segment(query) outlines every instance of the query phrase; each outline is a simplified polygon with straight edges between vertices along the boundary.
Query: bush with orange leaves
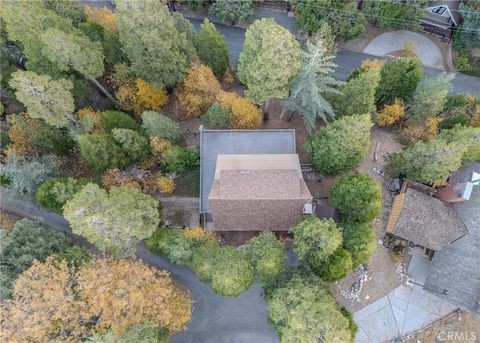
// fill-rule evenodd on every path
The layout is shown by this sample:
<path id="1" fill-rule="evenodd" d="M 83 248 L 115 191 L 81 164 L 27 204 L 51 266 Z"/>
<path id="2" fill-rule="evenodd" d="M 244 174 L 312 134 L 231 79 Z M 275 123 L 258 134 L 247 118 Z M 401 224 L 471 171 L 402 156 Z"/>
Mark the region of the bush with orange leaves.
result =
<path id="1" fill-rule="evenodd" d="M 260 127 L 262 122 L 261 110 L 254 104 L 247 99 L 239 96 L 236 93 L 220 91 L 217 97 L 217 101 L 230 112 L 230 118 L 229 127 L 232 129 L 256 129 Z"/>
<path id="2" fill-rule="evenodd" d="M 142 191 L 142 185 L 149 173 L 147 170 L 142 169 L 134 167 L 131 167 L 123 171 L 118 170 L 120 169 L 111 169 L 106 172 L 102 177 L 102 183 L 104 187 L 108 190 L 112 187 L 124 187 L 137 189 Z"/>
<path id="3" fill-rule="evenodd" d="M 197 242 L 208 243 L 213 243 L 217 241 L 217 237 L 213 232 L 205 230 L 201 227 L 200 226 L 196 226 L 196 227 L 183 230 L 182 234 L 186 238 Z"/>
<path id="4" fill-rule="evenodd" d="M 220 84 L 210 68 L 202 64 L 195 62 L 188 71 L 186 78 L 178 87 L 175 92 L 178 100 L 179 112 L 179 116 L 181 119 L 185 119 L 193 117 L 197 117 L 204 114 L 215 101 L 218 93 L 221 89 Z"/>
<path id="5" fill-rule="evenodd" d="M 168 96 L 164 89 L 154 87 L 142 79 L 137 78 L 133 84 L 127 84 L 121 85 L 115 93 L 118 103 L 123 110 L 134 112 L 139 118 L 144 111 L 151 110 L 159 111 L 168 101 Z"/>
<path id="6" fill-rule="evenodd" d="M 384 106 L 382 110 L 378 113 L 377 118 L 377 124 L 380 126 L 388 126 L 392 125 L 396 123 L 405 116 L 405 108 L 404 103 L 402 99 L 396 98 L 393 103 Z"/>
<path id="7" fill-rule="evenodd" d="M 118 34 L 117 20 L 114 14 L 111 10 L 104 6 L 100 8 L 93 8 L 89 6 L 85 6 L 85 13 L 87 17 L 87 21 L 96 23 L 103 27 L 105 30 L 110 32 L 114 34 Z"/>
<path id="8" fill-rule="evenodd" d="M 94 111 L 91 107 L 81 108 L 77 113 L 77 116 L 80 123 L 81 128 L 86 132 L 104 132 L 105 128 L 101 121 L 101 112 Z"/>
<path id="9" fill-rule="evenodd" d="M 146 265 L 135 259 L 118 259 L 104 258 L 95 260 L 85 265 L 78 271 L 68 267 L 67 263 L 59 260 L 54 256 L 49 256 L 43 264 L 35 260 L 31 267 L 21 274 L 14 285 L 14 299 L 2 302 L 0 306 L 0 319 L 2 326 L 0 333 L 0 340 L 6 342 L 77 341 L 96 332 L 110 328 L 115 335 L 121 335 L 132 325 L 148 319 L 160 327 L 167 327 L 170 333 L 181 331 L 190 318 L 191 310 L 191 302 L 188 294 L 175 284 L 168 273 Z"/>
<path id="10" fill-rule="evenodd" d="M 151 193 L 159 192 L 163 194 L 172 194 L 175 189 L 175 184 L 173 180 L 167 177 L 163 176 L 159 173 L 157 173 L 147 177 L 143 185 L 143 191 L 148 194 L 153 194 Z"/>
<path id="11" fill-rule="evenodd" d="M 166 151 L 170 148 L 172 147 L 172 146 L 171 142 L 165 139 L 160 138 L 156 136 L 152 136 L 154 137 L 150 137 L 150 144 L 152 152 L 152 153 L 156 154 L 160 154 Z"/>
<path id="12" fill-rule="evenodd" d="M 437 117 L 428 117 L 423 124 L 415 121 L 407 121 L 402 131 L 402 138 L 408 143 L 414 143 L 419 140 L 427 141 L 437 135 L 438 131 L 438 126 L 441 122 L 443 118 Z"/>
<path id="13" fill-rule="evenodd" d="M 385 64 L 385 60 L 375 59 L 365 59 L 367 60 L 363 60 L 360 67 L 362 71 L 367 71 L 375 69 L 377 70 L 381 70 Z"/>

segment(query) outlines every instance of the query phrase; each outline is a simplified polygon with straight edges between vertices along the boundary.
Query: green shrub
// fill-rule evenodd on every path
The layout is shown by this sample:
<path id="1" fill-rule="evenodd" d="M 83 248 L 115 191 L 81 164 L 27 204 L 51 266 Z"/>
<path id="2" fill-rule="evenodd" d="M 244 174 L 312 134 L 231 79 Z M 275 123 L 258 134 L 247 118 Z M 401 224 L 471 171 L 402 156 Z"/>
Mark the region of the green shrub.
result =
<path id="1" fill-rule="evenodd" d="M 57 258 L 66 262 L 68 267 L 72 269 L 77 271 L 85 264 L 89 262 L 93 258 L 89 251 L 85 249 L 78 246 L 72 246 L 57 254 Z"/>
<path id="2" fill-rule="evenodd" d="M 125 155 L 120 146 L 116 143 L 111 134 L 97 133 L 91 134 L 83 134 L 77 135 L 77 140 L 81 154 L 88 163 L 91 166 L 96 170 L 102 172 L 112 168 L 119 168 L 121 169 L 127 166 L 129 161 L 125 160 Z"/>
<path id="3" fill-rule="evenodd" d="M 35 195 L 35 199 L 38 205 L 58 213 L 63 213 L 63 207 L 67 201 L 71 199 L 76 192 L 80 190 L 83 186 L 89 182 L 89 180 L 85 179 L 78 180 L 70 177 L 68 178 L 56 178 L 45 181 L 37 190 Z"/>
<path id="4" fill-rule="evenodd" d="M 449 110 L 456 107 L 462 107 L 468 104 L 469 102 L 469 97 L 465 95 L 459 95 L 461 94 L 457 95 L 447 96 L 447 100 L 444 106 L 444 111 Z"/>
<path id="5" fill-rule="evenodd" d="M 31 221 L 27 219 L 22 219 L 14 224 L 13 230 L 10 232 L 0 229 L 1 242 L 2 248 L 0 251 L 0 256 L 2 264 L 0 283 L 0 297 L 11 297 L 11 286 L 13 281 L 25 270 L 29 268 L 35 259 L 43 262 L 49 255 L 61 252 L 68 248 L 70 241 L 64 234 L 54 229 L 45 229 L 40 221 Z"/>
<path id="6" fill-rule="evenodd" d="M 376 237 L 373 228 L 367 223 L 356 223 L 350 222 L 342 224 L 343 247 L 350 252 L 353 264 L 353 268 L 357 267 L 361 264 L 366 262 L 376 249 Z"/>
<path id="7" fill-rule="evenodd" d="M 264 232 L 253 238 L 248 241 L 247 253 L 248 257 L 255 269 L 260 282 L 263 284 L 268 284 L 277 278 L 278 276 L 283 270 L 286 259 L 284 251 L 285 249 L 284 245 L 277 239 L 273 233 L 269 232 Z"/>
<path id="8" fill-rule="evenodd" d="M 156 230 L 152 236 L 145 240 L 146 246 L 152 251 L 164 254 L 173 262 L 179 264 L 186 264 L 191 260 L 192 254 L 193 242 L 182 235 L 183 230 L 175 229 L 161 228 Z"/>
<path id="9" fill-rule="evenodd" d="M 220 34 L 212 23 L 205 19 L 201 25 L 198 37 L 198 44 L 197 49 L 200 60 L 211 68 L 218 80 L 222 80 L 229 65 L 229 51 L 224 36 Z"/>
<path id="10" fill-rule="evenodd" d="M 222 22 L 230 24 L 243 23 L 247 23 L 253 21 L 255 17 L 255 13 L 253 9 L 252 0 L 233 1 L 229 0 L 217 0 L 210 6 L 209 13 L 219 18 Z"/>
<path id="11" fill-rule="evenodd" d="M 204 119 L 205 121 L 205 125 L 210 129 L 223 129 L 228 128 L 230 117 L 229 111 L 224 107 L 217 103 L 214 103 L 208 110 L 205 115 Z"/>
<path id="12" fill-rule="evenodd" d="M 393 29 L 411 30 L 420 31 L 422 28 L 420 21 L 426 14 L 424 6 L 428 5 L 428 2 L 423 0 L 418 0 L 402 2 L 369 0 L 365 2 L 365 12 L 368 18 L 372 20 L 377 26 Z"/>
<path id="13" fill-rule="evenodd" d="M 372 124 L 369 114 L 358 116 L 347 116 L 337 120 L 320 129 L 309 137 L 305 145 L 305 149 L 312 161 L 315 168 L 322 173 L 331 175 L 346 172 L 359 166 L 368 153 L 370 142 L 370 131 Z"/>
<path id="14" fill-rule="evenodd" d="M 186 149 L 179 146 L 173 146 L 163 153 L 162 160 L 162 169 L 167 172 L 173 172 L 178 173 L 182 172 L 199 165 L 199 151 L 197 148 L 193 149 Z"/>
<path id="15" fill-rule="evenodd" d="M 351 340 L 354 341 L 357 333 L 359 329 L 358 325 L 354 321 L 352 313 L 349 312 L 346 308 L 342 307 L 340 310 L 342 314 L 349 322 L 349 327 L 351 334 Z"/>
<path id="16" fill-rule="evenodd" d="M 456 125 L 467 126 L 470 120 L 470 116 L 465 114 L 461 115 L 451 116 L 446 118 L 440 123 L 439 128 L 442 129 L 451 129 L 455 127 Z"/>
<path id="17" fill-rule="evenodd" d="M 139 162 L 143 161 L 147 158 L 150 153 L 150 144 L 148 139 L 140 133 L 130 129 L 115 128 L 111 132 L 114 140 L 119 146 L 124 154 L 125 164 L 129 164 L 135 162 Z"/>
<path id="18" fill-rule="evenodd" d="M 107 132 L 111 132 L 113 129 L 118 128 L 129 129 L 137 131 L 140 131 L 140 127 L 134 119 L 127 114 L 122 112 L 114 111 L 107 111 L 102 113 L 101 118 L 101 122 L 107 131 Z"/>
<path id="19" fill-rule="evenodd" d="M 216 266 L 216 258 L 221 252 L 222 248 L 216 245 L 210 244 L 206 244 L 200 246 L 193 252 L 191 261 L 190 266 L 201 280 L 207 282 L 211 282 Z"/>
<path id="20" fill-rule="evenodd" d="M 350 252 L 345 249 L 341 247 L 338 249 L 323 262 L 320 269 L 316 271 L 319 277 L 323 280 L 329 282 L 333 282 L 338 280 L 342 278 L 348 274 L 353 268 L 352 260 Z"/>
<path id="21" fill-rule="evenodd" d="M 369 175 L 364 173 L 357 174 L 349 174 L 339 178 L 331 188 L 329 196 L 329 202 L 334 206 L 338 208 L 344 220 L 359 222 L 369 222 L 379 215 L 382 208 L 382 197 L 381 188 L 378 182 Z"/>
<path id="22" fill-rule="evenodd" d="M 181 139 L 182 135 L 176 122 L 158 112 L 152 111 L 146 111 L 142 113 L 142 127 L 147 133 L 151 137 L 155 136 L 164 139 L 168 140 L 172 142 L 177 142 Z"/>

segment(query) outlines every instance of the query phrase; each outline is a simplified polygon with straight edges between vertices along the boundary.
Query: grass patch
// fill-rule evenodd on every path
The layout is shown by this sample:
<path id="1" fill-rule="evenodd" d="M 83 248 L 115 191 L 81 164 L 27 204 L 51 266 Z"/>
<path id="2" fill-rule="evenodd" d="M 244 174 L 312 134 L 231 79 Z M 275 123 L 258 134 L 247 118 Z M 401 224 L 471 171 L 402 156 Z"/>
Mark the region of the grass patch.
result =
<path id="1" fill-rule="evenodd" d="M 199 187 L 200 171 L 199 167 L 194 169 L 193 169 L 180 173 L 175 179 L 175 189 L 173 193 L 174 196 L 184 196 L 199 197 Z"/>

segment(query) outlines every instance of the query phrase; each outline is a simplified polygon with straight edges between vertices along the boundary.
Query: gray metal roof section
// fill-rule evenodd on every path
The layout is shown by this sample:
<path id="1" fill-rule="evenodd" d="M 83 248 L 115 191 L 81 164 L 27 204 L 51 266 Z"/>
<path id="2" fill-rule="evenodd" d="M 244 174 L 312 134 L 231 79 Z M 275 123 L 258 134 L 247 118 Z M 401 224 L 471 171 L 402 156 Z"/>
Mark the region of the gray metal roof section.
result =
<path id="1" fill-rule="evenodd" d="M 200 128 L 200 213 L 210 213 L 210 208 L 208 202 L 208 197 L 214 178 L 216 167 L 217 155 L 222 154 L 296 154 L 295 135 L 295 131 L 291 129 L 269 130 L 207 130 Z"/>
<path id="2" fill-rule="evenodd" d="M 431 264 L 430 273 L 427 278 L 424 289 L 435 294 L 440 297 L 448 300 L 452 303 L 476 314 L 480 314 L 480 199 L 480 186 L 474 186 L 470 200 L 460 203 L 454 204 L 455 208 L 467 227 L 468 234 L 435 253 Z"/>

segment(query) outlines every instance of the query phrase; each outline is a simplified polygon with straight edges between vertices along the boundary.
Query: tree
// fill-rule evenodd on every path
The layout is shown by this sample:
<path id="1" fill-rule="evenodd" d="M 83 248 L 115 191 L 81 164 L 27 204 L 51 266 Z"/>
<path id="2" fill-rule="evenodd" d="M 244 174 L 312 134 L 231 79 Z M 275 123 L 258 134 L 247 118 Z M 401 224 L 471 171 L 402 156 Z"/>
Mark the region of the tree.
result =
<path id="1" fill-rule="evenodd" d="M 129 162 L 125 160 L 125 156 L 120 146 L 116 143 L 111 134 L 99 133 L 94 133 L 92 134 L 81 134 L 77 135 L 77 142 L 82 156 L 88 163 L 91 166 L 97 171 L 102 172 L 110 168 L 122 168 L 127 166 Z"/>
<path id="2" fill-rule="evenodd" d="M 88 79 L 96 78 L 102 75 L 104 71 L 104 57 L 102 47 L 99 42 L 93 42 L 79 30 L 74 30 L 71 32 L 67 32 L 54 28 L 48 28 L 40 37 L 43 47 L 43 53 L 46 58 L 60 70 L 66 72 L 73 70 L 78 72 Z"/>
<path id="3" fill-rule="evenodd" d="M 51 256 L 43 263 L 35 261 L 32 266 L 20 276 L 14 286 L 15 299 L 2 304 L 1 312 L 2 328 L 0 339 L 7 341 L 77 341 L 109 328 L 115 336 L 130 335 L 128 331 L 147 321 L 158 327 L 164 327 L 173 333 L 180 331 L 189 319 L 191 306 L 189 297 L 182 289 L 175 285 L 167 272 L 159 270 L 132 259 L 98 259 L 87 264 L 77 271 L 70 269 L 66 262 L 58 260 L 55 256 Z"/>
<path id="4" fill-rule="evenodd" d="M 72 117 L 74 109 L 74 101 L 71 92 L 73 85 L 70 81 L 65 79 L 55 80 L 45 75 L 38 75 L 33 72 L 19 70 L 12 74 L 10 82 L 10 86 L 16 90 L 15 97 L 26 106 L 30 116 L 42 119 L 47 123 L 53 126 L 60 127 L 67 126 Z"/>
<path id="5" fill-rule="evenodd" d="M 248 23 L 254 20 L 255 16 L 255 13 L 253 9 L 253 4 L 252 0 L 237 1 L 235 0 L 217 0 L 209 7 L 209 13 L 218 17 L 222 22 L 231 24 L 242 23 Z"/>
<path id="6" fill-rule="evenodd" d="M 202 22 L 198 36 L 198 55 L 201 61 L 210 67 L 217 78 L 221 81 L 229 65 L 229 51 L 224 36 L 219 33 L 211 22 L 206 19 Z"/>
<path id="7" fill-rule="evenodd" d="M 117 128 L 128 129 L 136 131 L 141 131 L 141 129 L 137 122 L 133 118 L 127 114 L 122 112 L 116 111 L 106 111 L 101 114 L 100 119 L 101 123 L 106 131 L 110 133 L 113 130 Z"/>
<path id="8" fill-rule="evenodd" d="M 341 215 L 344 220 L 358 222 L 369 222 L 379 215 L 382 208 L 382 197 L 381 188 L 378 182 L 369 175 L 365 173 L 359 173 L 357 174 L 348 174 L 339 178 L 331 188 L 329 196 L 329 202 L 334 206 L 339 209 Z"/>
<path id="9" fill-rule="evenodd" d="M 382 70 L 380 82 L 377 89 L 376 98 L 377 103 L 381 105 L 388 104 L 394 101 L 395 98 L 400 98 L 406 102 L 416 88 L 417 85 L 423 77 L 424 73 L 420 58 L 415 56 L 416 57 L 408 57 L 397 60 L 385 65 Z"/>
<path id="10" fill-rule="evenodd" d="M 135 162 L 140 162 L 145 160 L 148 156 L 150 152 L 150 146 L 148 138 L 141 134 L 133 130 L 120 128 L 116 128 L 112 130 L 112 136 L 115 141 L 119 146 L 123 152 L 125 160 L 126 158 L 125 164 L 129 164 Z"/>
<path id="11" fill-rule="evenodd" d="M 318 40 L 316 43 L 306 42 L 304 51 L 302 51 L 302 65 L 299 72 L 292 82 L 289 95 L 283 102 L 283 111 L 297 111 L 303 118 L 306 128 L 310 133 L 316 126 L 317 117 L 327 122 L 327 117 L 334 118 L 335 114 L 333 109 L 329 102 L 325 99 L 325 95 L 342 95 L 335 87 L 342 84 L 340 81 L 336 80 L 331 76 L 336 66 L 332 61 L 335 55 L 326 55 L 327 51 L 322 41 Z"/>
<path id="12" fill-rule="evenodd" d="M 116 14 L 118 22 L 119 35 L 124 51 L 131 62 L 131 66 L 138 76 L 155 86 L 161 88 L 174 86 L 178 81 L 182 80 L 190 62 L 190 58 L 194 54 L 195 50 L 191 43 L 189 42 L 185 33 L 180 33 L 175 26 L 175 21 L 159 1 L 130 1 L 122 0 L 116 2 Z"/>
<path id="13" fill-rule="evenodd" d="M 359 166 L 361 162 L 367 155 L 370 143 L 370 129 L 372 125 L 369 114 L 358 116 L 347 116 L 335 121 L 327 126 L 320 129 L 309 137 L 305 145 L 305 149 L 312 161 L 315 168 L 322 173 L 329 174 L 336 174 L 348 171 Z"/>
<path id="14" fill-rule="evenodd" d="M 396 123 L 405 116 L 405 108 L 404 103 L 402 99 L 397 98 L 390 104 L 385 105 L 382 109 L 378 114 L 377 119 L 377 125 L 382 126 L 388 126 L 392 125 Z"/>
<path id="15" fill-rule="evenodd" d="M 347 275 L 353 268 L 352 257 L 350 252 L 342 247 L 340 247 L 329 256 L 326 259 L 321 265 L 318 271 L 317 270 L 317 275 L 323 280 L 327 282 L 333 282 L 341 279 Z"/>
<path id="16" fill-rule="evenodd" d="M 343 95 L 336 97 L 334 104 L 335 113 L 339 116 L 369 114 L 373 116 L 376 114 L 375 97 L 375 93 L 380 80 L 380 69 L 372 69 L 372 70 L 361 72 L 355 77 L 350 79 L 347 83 L 340 87 L 340 91 Z"/>
<path id="17" fill-rule="evenodd" d="M 230 120 L 230 115 L 228 110 L 224 107 L 218 103 L 214 103 L 207 111 L 204 118 L 205 124 L 208 128 L 213 129 L 224 129 L 228 127 Z"/>
<path id="18" fill-rule="evenodd" d="M 456 75 L 452 74 L 442 73 L 434 77 L 423 79 L 417 86 L 413 95 L 412 103 L 410 109 L 410 118 L 415 121 L 422 122 L 426 120 L 427 118 L 436 116 L 442 111 L 447 100 L 447 95 L 451 88 L 451 82 Z"/>
<path id="19" fill-rule="evenodd" d="M 187 170 L 199 165 L 199 149 L 186 149 L 179 146 L 171 146 L 170 148 L 163 152 L 162 159 L 162 168 L 167 172 L 171 172 L 180 173 Z"/>
<path id="20" fill-rule="evenodd" d="M 480 127 L 462 127 L 457 125 L 453 129 L 447 130 L 442 130 L 437 138 L 449 144 L 454 143 L 460 144 L 464 147 L 465 151 L 463 151 L 461 159 L 462 159 L 462 165 L 467 165 L 471 163 L 476 161 L 480 161 Z"/>
<path id="21" fill-rule="evenodd" d="M 115 255 L 126 255 L 134 253 L 138 241 L 150 237 L 157 227 L 159 223 L 158 202 L 149 196 L 135 189 L 112 187 L 108 193 L 95 184 L 87 184 L 64 205 L 64 216 L 69 222 L 74 233 L 83 236 L 92 243 L 96 245 L 99 250 L 107 251 Z"/>
<path id="22" fill-rule="evenodd" d="M 422 27 L 421 28 L 420 20 L 426 16 L 425 8 L 429 5 L 428 1 L 422 0 L 410 0 L 403 2 L 379 1 L 373 1 L 369 0 L 365 2 L 365 12 L 368 18 L 375 22 L 379 26 L 391 29 L 412 30 L 420 31 Z"/>
<path id="23" fill-rule="evenodd" d="M 188 71 L 187 77 L 185 79 L 182 84 L 179 85 L 175 92 L 178 99 L 179 109 L 179 114 L 181 118 L 188 118 L 202 115 L 215 101 L 217 95 L 221 88 L 210 67 L 195 62 Z"/>
<path id="24" fill-rule="evenodd" d="M 315 35 L 320 29 L 325 22 L 330 25 L 338 40 L 345 41 L 360 36 L 364 30 L 366 21 L 364 15 L 358 11 L 355 3 L 346 4 L 339 0 L 295 0 L 296 24 L 309 35 Z"/>
<path id="25" fill-rule="evenodd" d="M 149 320 L 136 324 L 135 324 L 130 327 L 121 335 L 116 335 L 109 329 L 94 335 L 88 338 L 89 342 L 98 343 L 120 343 L 118 342 L 127 343 L 131 342 L 154 343 L 168 343 L 169 335 L 168 329 L 164 327 L 159 327 Z"/>
<path id="26" fill-rule="evenodd" d="M 34 156 L 46 154 L 69 155 L 74 147 L 74 142 L 68 133 L 54 126 L 47 124 L 42 119 L 37 119 L 21 113 L 22 114 L 9 115 L 7 119 L 11 126 L 8 132 L 9 137 L 11 142 L 9 148 L 18 155 L 27 156 Z"/>
<path id="27" fill-rule="evenodd" d="M 314 270 L 320 270 L 322 263 L 340 247 L 342 243 L 342 235 L 340 230 L 337 226 L 334 221 L 330 219 L 326 220 L 322 220 L 314 216 L 308 216 L 303 220 L 296 224 L 292 229 L 294 240 L 294 249 L 300 260 L 304 261 Z"/>
<path id="28" fill-rule="evenodd" d="M 168 101 L 168 96 L 164 89 L 155 87 L 151 85 L 143 80 L 137 78 L 135 81 L 136 89 L 137 87 L 138 104 L 133 106 L 133 108 L 138 117 L 143 111 L 148 110 L 160 110 Z"/>
<path id="29" fill-rule="evenodd" d="M 478 47 L 480 46 L 480 33 L 477 31 L 480 26 L 480 6 L 475 2 L 469 2 L 467 3 L 460 3 L 459 10 L 463 18 L 463 22 L 461 26 L 460 37 L 461 39 L 467 46 Z"/>
<path id="30" fill-rule="evenodd" d="M 376 249 L 376 242 L 374 230 L 368 223 L 358 223 L 348 222 L 342 224 L 343 247 L 350 252 L 352 261 L 352 267 L 355 268 L 361 264 L 367 262 L 368 259 Z"/>
<path id="31" fill-rule="evenodd" d="M 287 278 L 284 282 L 273 288 L 267 289 L 266 297 L 268 316 L 280 337 L 281 343 L 308 342 L 353 342 L 349 321 L 341 311 L 330 292 L 327 285 L 314 276 L 294 271 Z"/>
<path id="32" fill-rule="evenodd" d="M 191 22 L 187 19 L 179 12 L 173 12 L 171 14 L 175 22 L 175 26 L 178 31 L 180 34 L 185 33 L 187 39 L 193 47 L 197 47 L 198 43 L 197 33 Z"/>
<path id="33" fill-rule="evenodd" d="M 262 284 L 267 285 L 276 279 L 283 270 L 286 259 L 284 244 L 278 240 L 272 232 L 264 232 L 253 238 L 248 241 L 247 250 L 246 252 L 250 261 L 256 270 L 257 276 Z"/>
<path id="34" fill-rule="evenodd" d="M 65 235 L 58 231 L 45 229 L 40 221 L 31 221 L 27 219 L 21 219 L 15 223 L 11 232 L 1 230 L 2 240 L 2 248 L 0 252 L 1 262 L 0 297 L 11 297 L 11 286 L 13 282 L 22 272 L 30 267 L 34 260 L 44 261 L 49 255 L 63 251 L 69 246 L 69 241 Z"/>
<path id="35" fill-rule="evenodd" d="M 463 145 L 461 142 L 454 142 L 448 143 L 440 138 L 435 138 L 426 143 L 422 141 L 419 141 L 401 153 L 389 155 L 389 159 L 388 168 L 394 175 L 403 174 L 410 180 L 427 184 L 431 184 L 436 181 L 441 180 L 445 180 L 456 170 L 461 166 L 463 154 L 467 151 L 468 146 Z"/>
<path id="36" fill-rule="evenodd" d="M 253 104 L 247 99 L 243 98 L 232 92 L 224 92 L 222 91 L 218 94 L 217 99 L 218 103 L 229 111 L 229 127 L 232 129 L 256 129 L 260 127 L 262 122 L 261 112 L 259 108 Z"/>
<path id="37" fill-rule="evenodd" d="M 174 121 L 158 112 L 152 111 L 147 111 L 142 113 L 142 127 L 150 137 L 157 137 L 162 139 L 166 139 L 172 142 L 178 142 L 182 137 L 178 124 Z"/>
<path id="38" fill-rule="evenodd" d="M 80 3 L 72 1 L 66 0 L 43 0 L 44 7 L 54 12 L 59 16 L 64 18 L 71 19 L 74 25 L 77 26 L 86 20 L 86 18 L 82 7 Z"/>
<path id="39" fill-rule="evenodd" d="M 52 156 L 48 155 L 37 158 L 28 158 L 16 155 L 15 153 L 10 153 L 0 165 L 0 175 L 7 178 L 9 182 L 6 187 L 19 194 L 33 194 L 39 185 L 51 176 L 55 171 L 53 160 Z"/>
<path id="40" fill-rule="evenodd" d="M 168 272 L 148 266 L 137 260 L 131 259 L 97 259 L 79 271 L 77 279 L 78 283 L 78 293 L 93 314 L 99 315 L 99 319 L 95 326 L 98 331 L 109 328 L 116 334 L 123 334 L 129 327 L 142 321 L 148 319 L 158 326 L 166 326 L 171 333 L 181 331 L 190 318 L 191 303 L 188 294 L 174 283 Z M 100 290 L 111 290 L 105 292 Z"/>
<path id="41" fill-rule="evenodd" d="M 96 23 L 103 27 L 105 30 L 118 35 L 118 30 L 116 17 L 111 10 L 104 6 L 100 8 L 93 8 L 87 5 L 85 8 L 85 12 L 87 19 L 87 21 Z"/>
<path id="42" fill-rule="evenodd" d="M 269 99 L 273 98 L 284 99 L 288 94 L 288 87 L 290 82 L 296 75 L 300 66 L 300 51 L 299 44 L 291 33 L 286 29 L 279 25 L 272 19 L 266 19 L 265 18 L 256 21 L 247 29 L 243 49 L 239 57 L 238 68 L 238 79 L 249 88 L 245 91 L 245 95 L 255 103 L 259 104 Z"/>
<path id="43" fill-rule="evenodd" d="M 36 190 L 35 199 L 38 205 L 58 213 L 63 213 L 63 207 L 67 201 L 71 199 L 82 187 L 88 183 L 88 180 L 79 180 L 69 177 L 67 178 L 54 178 L 46 181 Z"/>

